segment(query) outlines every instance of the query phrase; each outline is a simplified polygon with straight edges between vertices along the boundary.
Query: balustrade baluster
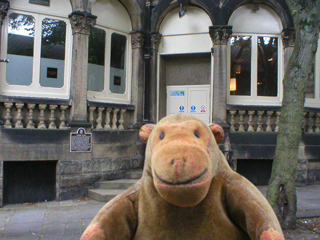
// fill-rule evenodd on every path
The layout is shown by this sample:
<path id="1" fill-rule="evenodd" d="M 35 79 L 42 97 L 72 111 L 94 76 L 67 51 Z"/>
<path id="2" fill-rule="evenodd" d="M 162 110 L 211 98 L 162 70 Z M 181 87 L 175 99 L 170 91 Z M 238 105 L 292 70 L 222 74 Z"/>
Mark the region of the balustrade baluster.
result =
<path id="1" fill-rule="evenodd" d="M 272 132 L 272 129 L 271 118 L 274 112 L 275 111 L 267 111 L 267 119 L 266 126 L 267 124 L 266 131 L 267 132 Z"/>
<path id="2" fill-rule="evenodd" d="M 45 114 L 44 112 L 47 107 L 47 104 L 39 104 L 40 113 L 39 118 L 38 130 L 39 129 L 46 129 L 45 120 Z"/>
<path id="3" fill-rule="evenodd" d="M 274 131 L 277 132 L 279 131 L 280 120 L 281 112 L 282 111 L 276 111 L 276 118 L 275 127 Z"/>
<path id="4" fill-rule="evenodd" d="M 22 122 L 23 118 L 22 113 L 22 109 L 24 105 L 24 103 L 15 103 L 15 105 L 17 109 L 16 121 L 15 128 L 23 128 L 23 124 Z"/>
<path id="5" fill-rule="evenodd" d="M 106 118 L 105 122 L 106 122 L 104 129 L 106 130 L 110 130 L 111 129 L 110 122 L 110 114 L 112 110 L 112 108 L 107 108 L 106 111 Z"/>
<path id="6" fill-rule="evenodd" d="M 7 128 L 12 128 L 12 124 L 11 122 L 12 118 L 11 113 L 11 109 L 13 105 L 13 103 L 4 103 L 6 109 L 6 113 L 5 117 L 4 117 L 6 121 L 5 122 L 4 127 Z"/>
<path id="7" fill-rule="evenodd" d="M 320 113 L 316 113 L 315 129 L 315 132 L 318 133 L 320 132 Z"/>
<path id="8" fill-rule="evenodd" d="M 257 111 L 258 116 L 257 125 L 258 125 L 257 128 L 257 132 L 263 132 L 263 124 L 262 117 L 265 111 Z"/>
<path id="9" fill-rule="evenodd" d="M 245 110 L 240 110 L 239 113 L 240 117 L 239 122 L 239 127 L 238 131 L 243 132 L 245 131 L 244 124 L 244 116 L 246 112 Z"/>
<path id="10" fill-rule="evenodd" d="M 66 109 L 69 107 L 66 105 L 61 105 L 60 107 L 61 111 L 60 124 L 59 129 L 68 129 L 68 128 L 66 124 Z"/>
<path id="11" fill-rule="evenodd" d="M 112 125 L 112 129 L 115 130 L 117 129 L 117 114 L 119 111 L 119 109 L 115 108 L 113 111 Z"/>
<path id="12" fill-rule="evenodd" d="M 96 107 L 89 107 L 89 121 L 92 125 L 93 130 L 95 126 L 94 114 L 94 110 L 95 112 Z"/>
<path id="13" fill-rule="evenodd" d="M 103 129 L 102 124 L 102 114 L 105 108 L 103 107 L 99 107 L 98 110 L 98 117 L 96 121 L 97 122 L 96 129 L 97 130 L 101 130 Z"/>
<path id="14" fill-rule="evenodd" d="M 124 114 L 126 111 L 126 109 L 121 109 L 120 112 L 119 126 L 118 129 L 120 130 L 124 130 L 124 125 L 123 127 L 124 119 Z"/>
<path id="15" fill-rule="evenodd" d="M 235 110 L 231 110 L 229 111 L 230 115 L 230 126 L 231 124 L 230 129 L 230 131 L 236 131 L 235 128 L 235 122 L 236 124 L 235 119 L 235 115 L 237 111 Z"/>
<path id="16" fill-rule="evenodd" d="M 27 104 L 28 110 L 29 110 L 28 113 L 28 119 L 27 128 L 30 129 L 34 129 L 35 127 L 33 116 L 33 114 L 36 104 Z"/>
<path id="17" fill-rule="evenodd" d="M 249 132 L 253 132 L 254 131 L 254 127 L 253 116 L 255 113 L 255 111 L 248 111 L 249 118 L 248 123 L 248 127 L 247 131 Z"/>
<path id="18" fill-rule="evenodd" d="M 308 123 L 306 118 L 307 112 L 304 112 L 303 115 L 303 119 L 301 125 L 302 128 L 303 126 L 304 132 L 307 132 L 308 127 Z"/>
<path id="19" fill-rule="evenodd" d="M 50 113 L 49 122 L 50 120 L 49 125 L 49 129 L 56 129 L 57 127 L 55 123 L 56 118 L 55 115 L 55 110 L 57 107 L 57 105 L 49 105 Z"/>
<path id="20" fill-rule="evenodd" d="M 314 131 L 314 118 L 313 120 L 315 113 L 316 112 L 309 112 L 308 117 L 308 133 L 313 133 Z"/>

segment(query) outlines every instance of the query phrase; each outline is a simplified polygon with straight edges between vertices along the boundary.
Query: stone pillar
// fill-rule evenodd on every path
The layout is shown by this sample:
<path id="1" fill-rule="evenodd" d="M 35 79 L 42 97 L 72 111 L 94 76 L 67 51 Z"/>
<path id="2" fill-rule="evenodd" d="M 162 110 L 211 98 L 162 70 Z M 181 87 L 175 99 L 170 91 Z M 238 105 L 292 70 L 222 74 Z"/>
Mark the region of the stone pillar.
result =
<path id="1" fill-rule="evenodd" d="M 3 205 L 3 161 L 0 161 L 0 207 L 4 206 Z"/>
<path id="2" fill-rule="evenodd" d="M 69 16 L 72 28 L 73 38 L 72 62 L 71 79 L 71 99 L 72 103 L 71 116 L 71 120 L 68 125 L 72 127 L 90 127 L 91 123 L 87 119 L 87 79 L 88 57 L 88 41 L 90 32 L 90 28 L 95 25 L 96 20 L 96 16 L 91 14 L 90 12 L 77 10 L 72 12 Z"/>
<path id="3" fill-rule="evenodd" d="M 294 48 L 295 42 L 295 33 L 294 28 L 287 28 L 282 30 L 282 37 L 284 52 L 284 70 L 286 71 L 289 61 L 290 58 Z"/>
<path id="4" fill-rule="evenodd" d="M 158 51 L 161 38 L 162 35 L 159 33 L 152 33 L 151 36 L 151 51 L 150 72 L 150 90 L 149 94 L 150 106 L 150 122 L 155 122 L 156 120 L 156 115 L 157 107 L 156 109 L 157 101 L 157 69 Z"/>
<path id="5" fill-rule="evenodd" d="M 225 25 L 221 26 L 217 25 L 217 26 L 209 26 L 209 32 L 214 45 L 214 73 L 213 96 L 213 122 L 217 123 L 223 126 L 226 126 L 226 122 L 227 112 L 226 108 L 227 104 L 227 59 L 228 59 L 227 52 L 227 47 L 228 41 L 232 33 L 232 26 Z"/>
<path id="6" fill-rule="evenodd" d="M 143 118 L 144 94 L 144 90 L 145 86 L 144 81 L 144 46 L 145 34 L 139 30 L 135 32 L 131 32 L 132 54 L 132 77 L 131 81 L 132 103 L 136 106 L 134 115 L 133 120 L 134 123 L 143 123 Z"/>

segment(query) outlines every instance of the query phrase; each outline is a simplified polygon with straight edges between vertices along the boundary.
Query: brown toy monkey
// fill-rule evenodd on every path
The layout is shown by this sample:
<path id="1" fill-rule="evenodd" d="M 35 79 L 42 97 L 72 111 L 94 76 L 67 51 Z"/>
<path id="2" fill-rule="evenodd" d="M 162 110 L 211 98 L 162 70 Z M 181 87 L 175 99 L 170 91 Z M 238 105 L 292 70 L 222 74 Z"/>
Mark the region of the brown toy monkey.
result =
<path id="1" fill-rule="evenodd" d="M 133 186 L 106 204 L 96 216 L 83 234 L 82 240 L 102 239 L 115 240 L 129 239 L 158 240 L 199 239 L 233 240 L 251 239 L 264 240 L 284 240 L 280 225 L 272 209 L 265 198 L 254 185 L 231 169 L 217 144 L 224 138 L 224 130 L 218 125 L 207 125 L 201 120 L 191 115 L 180 114 L 164 118 L 157 125 L 149 124 L 143 126 L 140 131 L 140 138 L 147 143 L 145 164 L 142 178 Z"/>

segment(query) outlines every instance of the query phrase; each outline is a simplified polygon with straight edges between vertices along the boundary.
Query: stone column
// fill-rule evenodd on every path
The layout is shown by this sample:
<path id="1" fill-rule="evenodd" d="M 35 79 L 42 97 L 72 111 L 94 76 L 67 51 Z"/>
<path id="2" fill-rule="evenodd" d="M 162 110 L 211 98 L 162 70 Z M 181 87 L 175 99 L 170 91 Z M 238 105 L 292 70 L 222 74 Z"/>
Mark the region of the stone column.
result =
<path id="1" fill-rule="evenodd" d="M 284 52 L 284 70 L 286 71 L 289 61 L 290 58 L 294 48 L 295 42 L 295 33 L 294 28 L 287 28 L 282 30 L 282 37 Z"/>
<path id="2" fill-rule="evenodd" d="M 232 26 L 225 25 L 221 26 L 217 25 L 217 26 L 209 26 L 209 32 L 214 45 L 214 73 L 213 96 L 213 122 L 217 123 L 225 127 L 226 125 L 227 109 L 226 111 L 227 101 L 227 58 L 228 60 L 227 51 L 227 47 L 228 41 L 232 33 Z"/>
<path id="3" fill-rule="evenodd" d="M 152 33 L 151 36 L 151 51 L 150 72 L 150 90 L 149 94 L 150 114 L 150 122 L 155 122 L 156 120 L 156 115 L 157 93 L 157 69 L 158 51 L 161 38 L 162 35 L 159 33 Z"/>
<path id="4" fill-rule="evenodd" d="M 95 25 L 96 20 L 96 16 L 91 14 L 90 12 L 77 10 L 72 12 L 69 16 L 72 28 L 73 38 L 72 62 L 71 79 L 71 99 L 72 103 L 71 116 L 71 120 L 68 125 L 72 127 L 90 127 L 91 123 L 87 119 L 87 79 L 88 57 L 88 41 L 90 32 L 90 28 Z"/>
<path id="5" fill-rule="evenodd" d="M 145 34 L 140 31 L 131 32 L 132 54 L 132 77 L 131 82 L 132 102 L 135 106 L 135 111 L 133 119 L 133 123 L 143 123 L 143 118 L 144 94 L 144 90 L 145 86 L 144 81 L 144 46 Z"/>

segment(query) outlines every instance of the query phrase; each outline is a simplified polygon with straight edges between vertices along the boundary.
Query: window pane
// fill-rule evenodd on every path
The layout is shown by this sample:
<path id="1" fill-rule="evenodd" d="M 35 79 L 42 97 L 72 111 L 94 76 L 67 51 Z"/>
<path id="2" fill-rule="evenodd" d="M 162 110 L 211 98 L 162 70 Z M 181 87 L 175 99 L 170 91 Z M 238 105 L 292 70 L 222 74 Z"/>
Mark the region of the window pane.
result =
<path id="1" fill-rule="evenodd" d="M 251 36 L 232 36 L 230 41 L 231 47 L 231 72 L 230 77 L 231 75 L 230 86 L 230 95 L 251 95 L 251 40 Z"/>
<path id="2" fill-rule="evenodd" d="M 110 67 L 111 65 L 110 72 L 110 91 L 114 93 L 117 93 L 121 94 L 125 93 L 126 75 L 125 57 L 126 51 L 126 44 L 127 40 L 126 36 L 115 33 L 113 33 L 111 37 L 111 60 Z"/>
<path id="3" fill-rule="evenodd" d="M 41 52 L 40 69 L 40 85 L 46 87 L 52 87 L 59 88 L 63 87 L 64 83 L 64 76 L 65 54 L 66 25 L 67 24 L 63 21 L 53 19 L 45 18 L 42 22 Z"/>
<path id="4" fill-rule="evenodd" d="M 105 58 L 105 45 L 106 33 L 104 30 L 93 27 L 92 26 L 90 33 L 89 39 L 88 62 L 88 90 L 101 92 L 104 90 L 104 86 Z"/>
<path id="5" fill-rule="evenodd" d="M 33 16 L 14 13 L 9 14 L 8 39 L 8 44 L 7 57 L 11 63 L 7 64 L 7 68 L 6 79 L 8 84 L 13 85 L 30 85 L 32 81 L 33 57 L 34 43 L 35 20 Z"/>
<path id="6" fill-rule="evenodd" d="M 278 96 L 278 37 L 258 37 L 258 74 L 257 85 L 258 93 L 257 91 L 258 96 Z"/>

